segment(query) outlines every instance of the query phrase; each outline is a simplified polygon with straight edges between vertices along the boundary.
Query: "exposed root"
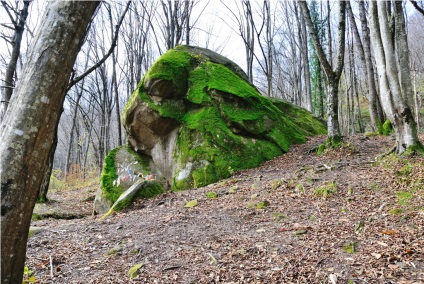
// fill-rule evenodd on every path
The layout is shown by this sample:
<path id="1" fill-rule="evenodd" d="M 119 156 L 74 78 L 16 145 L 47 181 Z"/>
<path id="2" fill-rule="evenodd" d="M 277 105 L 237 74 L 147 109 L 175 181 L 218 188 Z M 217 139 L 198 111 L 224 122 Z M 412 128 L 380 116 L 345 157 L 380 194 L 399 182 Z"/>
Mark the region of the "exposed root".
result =
<path id="1" fill-rule="evenodd" d="M 375 159 L 377 161 L 378 161 L 387 156 L 397 151 L 397 147 L 396 145 L 394 146 L 388 151 L 382 154 L 377 156 Z"/>

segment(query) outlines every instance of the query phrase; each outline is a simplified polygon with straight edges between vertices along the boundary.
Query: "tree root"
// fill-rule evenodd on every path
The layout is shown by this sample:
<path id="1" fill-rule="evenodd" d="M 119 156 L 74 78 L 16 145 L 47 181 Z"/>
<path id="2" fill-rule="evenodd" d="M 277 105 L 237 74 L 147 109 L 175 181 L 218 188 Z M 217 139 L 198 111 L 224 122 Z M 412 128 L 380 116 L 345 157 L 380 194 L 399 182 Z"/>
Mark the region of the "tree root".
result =
<path id="1" fill-rule="evenodd" d="M 397 151 L 397 147 L 396 145 L 394 146 L 388 151 L 382 154 L 377 156 L 375 159 L 377 161 L 378 161 L 387 156 Z"/>

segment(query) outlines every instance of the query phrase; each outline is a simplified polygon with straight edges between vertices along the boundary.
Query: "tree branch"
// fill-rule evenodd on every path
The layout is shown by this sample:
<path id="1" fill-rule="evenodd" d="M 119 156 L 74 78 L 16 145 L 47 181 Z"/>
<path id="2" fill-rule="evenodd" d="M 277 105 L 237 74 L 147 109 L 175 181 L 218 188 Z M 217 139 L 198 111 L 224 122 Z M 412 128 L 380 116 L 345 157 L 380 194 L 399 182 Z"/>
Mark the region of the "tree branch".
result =
<path id="1" fill-rule="evenodd" d="M 12 9 L 13 11 L 13 8 L 8 5 L 9 4 L 5 2 L 7 1 L 1 1 L 1 2 L 13 25 L 16 26 L 17 24 L 15 20 L 10 12 L 9 8 L 10 9 Z"/>
<path id="2" fill-rule="evenodd" d="M 410 0 L 411 4 L 415 7 L 418 12 L 420 12 L 424 17 L 424 9 L 420 7 L 416 1 Z"/>
<path id="3" fill-rule="evenodd" d="M 113 52 L 115 47 L 116 47 L 118 38 L 119 36 L 119 30 L 125 16 L 128 10 L 131 3 L 131 1 L 128 1 L 122 15 L 117 24 L 113 39 L 112 40 L 111 46 L 107 53 L 103 56 L 103 58 L 94 65 L 87 70 L 82 74 L 72 79 L 71 80 L 68 84 L 67 91 L 69 91 L 72 87 L 97 68 L 102 65 Z"/>

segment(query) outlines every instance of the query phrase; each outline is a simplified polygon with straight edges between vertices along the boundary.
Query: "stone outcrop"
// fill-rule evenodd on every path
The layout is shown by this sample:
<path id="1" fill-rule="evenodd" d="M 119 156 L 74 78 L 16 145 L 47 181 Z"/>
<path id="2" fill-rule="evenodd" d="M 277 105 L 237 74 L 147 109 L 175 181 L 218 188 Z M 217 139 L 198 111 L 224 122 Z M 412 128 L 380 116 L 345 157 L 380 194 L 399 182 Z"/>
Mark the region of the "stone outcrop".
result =
<path id="1" fill-rule="evenodd" d="M 188 46 L 180 46 L 162 55 L 147 72 L 124 109 L 122 119 L 127 135 L 130 148 L 142 157 L 149 166 L 145 171 L 155 175 L 157 181 L 165 188 L 180 190 L 203 186 L 229 176 L 236 170 L 256 167 L 263 162 L 286 152 L 291 144 L 304 142 L 307 136 L 326 133 L 326 128 L 323 122 L 315 118 L 307 111 L 283 101 L 268 98 L 261 95 L 256 88 L 248 82 L 246 74 L 234 63 L 222 56 L 207 49 Z M 111 185 L 102 183 L 102 192 L 107 191 L 106 187 Z M 111 203 L 116 201 L 117 197 L 110 199 Z"/>
<path id="2" fill-rule="evenodd" d="M 130 147 L 126 145 L 116 148 L 109 152 L 106 158 L 103 166 L 103 170 L 101 175 L 100 186 L 96 194 L 93 211 L 94 214 L 103 214 L 109 211 L 113 204 L 117 210 L 122 209 L 132 201 L 136 197 L 143 197 L 147 198 L 152 197 L 165 191 L 162 185 L 164 182 L 156 179 L 156 177 L 151 175 L 152 170 L 151 157 L 137 153 Z M 137 184 L 137 192 L 134 191 L 134 184 Z M 114 204 L 121 197 L 119 204 Z M 149 182 L 139 182 L 145 180 Z M 124 196 L 125 200 L 122 202 Z"/>

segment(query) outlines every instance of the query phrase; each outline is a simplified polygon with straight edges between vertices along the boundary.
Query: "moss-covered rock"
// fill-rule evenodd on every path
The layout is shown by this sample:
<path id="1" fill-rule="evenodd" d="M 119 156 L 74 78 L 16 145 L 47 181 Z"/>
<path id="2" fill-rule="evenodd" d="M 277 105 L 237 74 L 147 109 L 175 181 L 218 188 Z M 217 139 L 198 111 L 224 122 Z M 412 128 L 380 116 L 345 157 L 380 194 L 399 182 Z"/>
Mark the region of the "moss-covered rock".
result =
<path id="1" fill-rule="evenodd" d="M 209 50 L 190 46 L 180 46 L 169 51 L 160 57 L 146 74 L 124 109 L 122 120 L 126 130 L 129 143 L 137 152 L 150 157 L 158 176 L 165 178 L 174 190 L 182 190 L 194 187 L 200 187 L 229 176 L 236 170 L 255 167 L 263 162 L 288 151 L 290 144 L 304 142 L 307 136 L 326 133 L 325 124 L 305 110 L 283 101 L 264 97 L 247 81 L 247 77 L 240 67 L 224 57 Z"/>
<path id="2" fill-rule="evenodd" d="M 115 148 L 110 151 L 105 159 L 100 180 L 100 187 L 96 195 L 94 202 L 94 214 L 102 214 L 108 212 L 113 204 L 130 188 L 139 181 L 148 178 L 154 171 L 154 167 L 151 167 L 152 163 L 151 157 L 135 152 L 130 146 L 126 145 Z M 131 203 L 135 197 L 149 198 L 164 192 L 164 188 L 161 182 L 148 182 L 137 188 L 138 190 L 132 196 L 116 206 L 115 210 L 121 210 Z"/>

